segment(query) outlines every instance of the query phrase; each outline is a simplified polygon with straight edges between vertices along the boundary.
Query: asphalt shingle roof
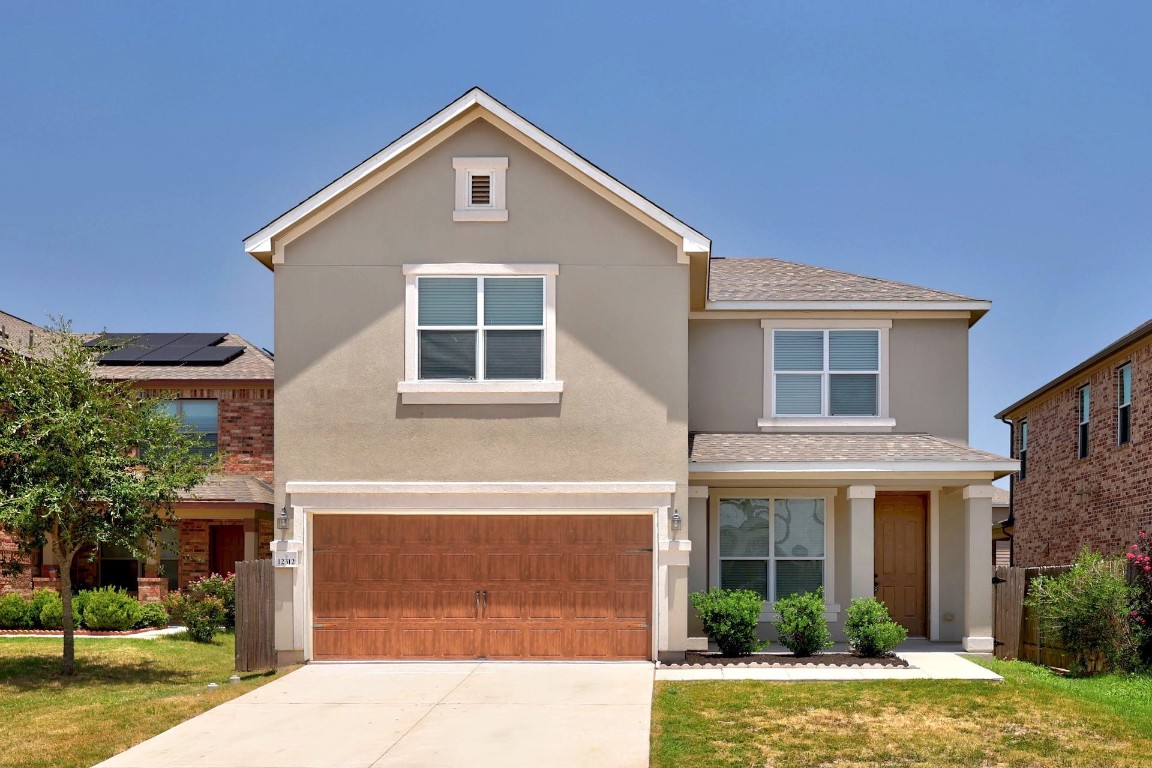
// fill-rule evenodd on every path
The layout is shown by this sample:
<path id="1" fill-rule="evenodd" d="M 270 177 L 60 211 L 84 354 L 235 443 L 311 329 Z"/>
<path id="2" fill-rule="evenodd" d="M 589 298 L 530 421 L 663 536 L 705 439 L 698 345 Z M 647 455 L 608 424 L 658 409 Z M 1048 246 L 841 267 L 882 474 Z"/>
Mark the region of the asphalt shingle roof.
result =
<path id="1" fill-rule="evenodd" d="M 977 301 L 967 296 L 882 279 L 771 258 L 712 258 L 709 263 L 709 301 L 909 301 Z"/>
<path id="2" fill-rule="evenodd" d="M 42 328 L 30 322 L 4 312 L 0 310 L 0 349 L 6 349 L 14 351 L 27 357 L 30 347 L 30 334 L 38 335 L 43 332 Z"/>
<path id="3" fill-rule="evenodd" d="M 182 500 L 188 501 L 221 502 L 232 502 L 245 505 L 262 504 L 272 505 L 274 501 L 274 492 L 270 485 L 251 475 L 210 475 L 204 482 L 194 487 L 190 492 L 181 495 Z"/>
<path id="4" fill-rule="evenodd" d="M 245 352 L 225 365 L 200 365 L 194 364 L 172 365 L 137 365 L 97 366 L 97 372 L 100 377 L 119 380 L 263 380 L 274 380 L 274 361 L 266 352 L 236 334 L 228 334 L 220 346 L 244 346 Z"/>
<path id="5" fill-rule="evenodd" d="M 752 462 L 758 463 L 825 462 L 1005 462 L 1011 459 L 971 448 L 963 444 L 928 434 L 850 433 L 693 433 L 690 437 L 690 462 L 698 464 Z"/>

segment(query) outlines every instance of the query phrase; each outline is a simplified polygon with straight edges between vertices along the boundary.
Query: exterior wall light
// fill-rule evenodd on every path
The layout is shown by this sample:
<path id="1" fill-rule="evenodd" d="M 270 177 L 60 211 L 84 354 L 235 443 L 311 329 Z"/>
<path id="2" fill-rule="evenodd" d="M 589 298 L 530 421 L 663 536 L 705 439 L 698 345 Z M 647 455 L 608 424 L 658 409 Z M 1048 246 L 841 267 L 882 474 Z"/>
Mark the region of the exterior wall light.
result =
<path id="1" fill-rule="evenodd" d="M 670 528 L 673 534 L 678 534 L 682 527 L 682 519 L 677 509 L 674 511 L 670 519 Z"/>

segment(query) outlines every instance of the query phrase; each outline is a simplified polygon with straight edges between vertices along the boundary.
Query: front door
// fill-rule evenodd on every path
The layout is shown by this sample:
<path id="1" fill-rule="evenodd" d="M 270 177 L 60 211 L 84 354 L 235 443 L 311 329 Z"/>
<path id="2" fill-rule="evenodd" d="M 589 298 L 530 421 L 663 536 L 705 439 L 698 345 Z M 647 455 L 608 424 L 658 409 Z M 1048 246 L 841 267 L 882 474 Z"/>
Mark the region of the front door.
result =
<path id="1" fill-rule="evenodd" d="M 874 532 L 876 583 L 876 596 L 885 603 L 892 618 L 906 628 L 910 637 L 925 637 L 927 624 L 926 575 L 926 498 L 920 495 L 877 494 L 875 502 L 875 525 Z"/>
<path id="2" fill-rule="evenodd" d="M 235 562 L 244 560 L 244 531 L 242 525 L 219 525 L 210 527 L 210 542 L 209 561 L 211 572 L 223 575 L 229 573 L 234 573 L 236 569 Z"/>

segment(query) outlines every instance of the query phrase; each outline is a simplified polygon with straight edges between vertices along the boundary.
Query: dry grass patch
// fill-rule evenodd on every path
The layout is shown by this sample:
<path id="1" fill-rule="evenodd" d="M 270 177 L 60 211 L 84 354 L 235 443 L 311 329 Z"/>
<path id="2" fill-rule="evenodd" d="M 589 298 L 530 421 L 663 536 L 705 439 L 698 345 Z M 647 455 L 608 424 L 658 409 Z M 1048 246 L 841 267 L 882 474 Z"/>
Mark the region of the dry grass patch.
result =
<path id="1" fill-rule="evenodd" d="M 1152 728 L 1143 712 L 1100 704 L 1089 688 L 1086 696 L 1047 673 L 1025 669 L 1022 665 L 998 664 L 994 668 L 1006 677 L 1004 684 L 975 681 L 883 681 L 858 683 L 666 682 L 657 684 L 653 722 L 652 763 L 659 768 L 723 766 L 834 766 L 848 768 L 887 766 L 1034 768 L 1097 766 L 1147 766 L 1152 752 Z M 1138 692 L 1149 680 L 1135 678 L 1115 684 Z"/>
<path id="2" fill-rule="evenodd" d="M 76 639 L 76 675 L 70 679 L 58 676 L 61 639 L 0 638 L 0 764 L 14 768 L 66 768 L 91 766 L 193 716 L 274 679 L 277 673 L 247 674 L 238 685 L 226 683 L 233 669 L 234 647 L 232 635 L 223 635 L 210 645 L 169 638 L 150 640 Z M 210 681 L 222 686 L 211 692 L 206 687 Z"/>

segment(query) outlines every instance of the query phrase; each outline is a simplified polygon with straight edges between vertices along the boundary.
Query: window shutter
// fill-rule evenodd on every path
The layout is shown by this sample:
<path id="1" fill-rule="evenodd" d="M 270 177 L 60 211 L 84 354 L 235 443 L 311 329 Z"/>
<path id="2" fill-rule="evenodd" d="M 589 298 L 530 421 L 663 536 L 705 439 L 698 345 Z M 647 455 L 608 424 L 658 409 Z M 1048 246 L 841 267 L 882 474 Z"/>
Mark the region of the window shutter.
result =
<path id="1" fill-rule="evenodd" d="M 775 377 L 776 387 L 775 395 L 776 403 L 776 413 L 780 415 L 821 415 L 822 410 L 821 393 L 821 375 L 803 374 L 799 375 L 781 374 Z"/>
<path id="2" fill-rule="evenodd" d="M 473 326 L 477 324 L 477 282 L 475 278 L 441 278 L 419 278 L 418 283 L 418 325 L 423 326 Z"/>
<path id="3" fill-rule="evenodd" d="M 521 326 L 544 325 L 543 300 L 544 278 L 486 278 L 484 286 L 485 300 L 485 325 L 510 325 Z"/>
<path id="4" fill-rule="evenodd" d="M 879 335 L 877 331 L 867 330 L 852 330 L 848 331 L 829 331 L 829 366 L 831 371 L 879 371 Z"/>
<path id="5" fill-rule="evenodd" d="M 823 369 L 823 331 L 775 331 L 773 349 L 774 371 L 819 371 Z"/>
<path id="6" fill-rule="evenodd" d="M 830 378 L 830 391 L 829 396 L 830 416 L 877 416 L 877 374 L 832 374 Z"/>

